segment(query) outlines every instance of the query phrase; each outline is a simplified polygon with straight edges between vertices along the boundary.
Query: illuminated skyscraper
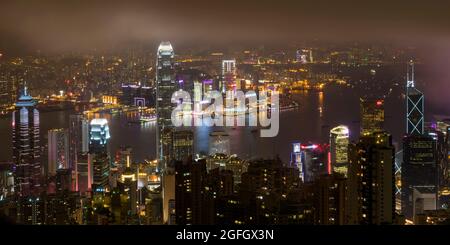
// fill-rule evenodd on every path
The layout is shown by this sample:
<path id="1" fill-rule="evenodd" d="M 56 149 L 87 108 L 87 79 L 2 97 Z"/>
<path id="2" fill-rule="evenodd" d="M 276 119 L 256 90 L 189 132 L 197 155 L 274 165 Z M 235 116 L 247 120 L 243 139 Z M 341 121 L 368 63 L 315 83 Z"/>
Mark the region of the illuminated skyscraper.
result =
<path id="1" fill-rule="evenodd" d="M 296 168 L 298 169 L 299 173 L 300 176 L 299 176 L 302 181 L 305 181 L 302 159 L 301 144 L 299 143 L 293 143 L 292 146 L 293 146 L 293 150 L 291 154 L 291 167 Z"/>
<path id="2" fill-rule="evenodd" d="M 22 196 L 26 196 L 39 193 L 40 186 L 41 170 L 40 155 L 41 157 L 40 142 L 39 112 L 36 108 L 37 103 L 28 93 L 26 85 L 15 105 L 15 110 L 12 115 L 13 155 L 13 162 L 15 165 L 15 184 L 16 186 L 15 191 Z"/>
<path id="3" fill-rule="evenodd" d="M 90 154 L 89 158 L 90 166 L 89 168 L 92 169 L 92 189 L 97 192 L 103 192 L 108 184 L 109 176 L 109 171 L 110 165 L 108 156 L 107 151 L 107 143 L 110 137 L 109 129 L 107 120 L 102 118 L 103 119 L 95 119 L 91 120 L 90 125 L 90 144 L 89 146 Z"/>
<path id="4" fill-rule="evenodd" d="M 331 165 L 329 161 L 329 155 L 328 157 L 329 147 L 327 144 L 303 144 L 300 146 L 301 152 L 301 160 L 302 170 L 304 178 L 303 181 L 306 182 L 311 182 L 320 176 L 330 174 L 331 170 Z"/>
<path id="5" fill-rule="evenodd" d="M 303 50 L 296 50 L 296 62 L 301 63 L 306 63 L 306 57 L 303 56 L 302 51 Z"/>
<path id="6" fill-rule="evenodd" d="M 230 141 L 229 136 L 226 132 L 222 131 L 214 131 L 209 134 L 209 155 L 214 155 L 218 153 L 228 155 L 230 155 Z"/>
<path id="7" fill-rule="evenodd" d="M 326 144 L 308 144 L 292 143 L 293 149 L 291 153 L 290 167 L 298 170 L 300 179 L 304 182 L 312 182 L 318 177 L 322 175 L 327 175 L 331 174 L 331 165 L 329 153 L 329 146 Z"/>
<path id="8" fill-rule="evenodd" d="M 0 110 L 1 110 L 8 107 L 11 103 L 11 96 L 9 93 L 8 85 L 8 81 L 6 81 L 0 80 Z"/>
<path id="9" fill-rule="evenodd" d="M 82 171 L 86 170 L 83 164 L 87 164 L 87 154 L 89 150 L 89 122 L 84 115 L 80 114 L 70 115 L 69 120 L 69 167 L 72 171 L 73 179 L 72 183 L 74 183 L 73 190 L 79 190 L 79 180 L 80 172 L 78 168 L 79 163 L 81 163 L 83 169 Z M 87 183 L 83 183 L 83 188 L 85 189 Z M 85 176 L 85 173 L 80 174 Z"/>
<path id="10" fill-rule="evenodd" d="M 88 191 L 91 187 L 92 182 L 91 175 L 92 170 L 90 168 L 90 154 L 86 153 L 85 154 L 81 154 L 77 156 L 77 173 L 75 181 L 75 190 L 80 192 L 80 194 L 83 194 Z"/>
<path id="11" fill-rule="evenodd" d="M 70 159 L 69 164 L 70 168 L 74 169 L 76 164 L 77 154 L 83 153 L 87 153 L 89 150 L 89 121 L 81 114 L 77 114 L 75 115 L 70 115 L 69 122 L 69 141 L 70 153 L 69 151 Z"/>
<path id="12" fill-rule="evenodd" d="M 162 42 L 159 46 L 157 53 L 156 88 L 156 96 L 157 128 L 156 144 L 157 146 L 157 159 L 159 160 L 160 168 L 165 168 L 170 159 L 170 145 L 165 142 L 170 136 L 166 136 L 170 133 L 166 129 L 172 128 L 171 117 L 173 106 L 171 98 L 173 93 L 175 90 L 175 81 L 174 58 L 174 51 L 170 42 Z"/>
<path id="13" fill-rule="evenodd" d="M 106 149 L 107 143 L 110 137 L 108 122 L 106 119 L 102 118 L 95 118 L 97 119 L 92 119 L 90 123 L 90 131 L 89 146 L 90 152 L 95 153 L 102 152 L 106 152 Z"/>
<path id="14" fill-rule="evenodd" d="M 437 135 L 437 148 L 438 156 L 439 174 L 440 180 L 439 182 L 440 186 L 444 188 L 449 185 L 450 181 L 450 174 L 449 176 L 450 168 L 450 119 L 446 119 L 440 120 L 437 123 L 435 132 Z M 446 196 L 447 201 L 441 201 L 440 204 L 441 206 L 444 205 L 450 206 L 450 195 L 441 195 L 441 197 Z M 440 191 L 445 193 L 446 192 L 441 189 Z"/>
<path id="15" fill-rule="evenodd" d="M 361 135 L 374 133 L 375 132 L 383 131 L 384 117 L 384 100 L 380 99 L 366 99 L 360 98 L 361 120 Z"/>
<path id="16" fill-rule="evenodd" d="M 121 195 L 123 196 L 122 200 L 125 200 L 123 205 L 125 208 L 127 214 L 131 217 L 137 213 L 138 200 L 137 181 L 136 171 L 132 169 L 130 162 L 130 158 L 131 157 L 127 156 L 127 162 L 125 170 L 122 174 L 119 180 L 118 184 L 121 190 Z"/>
<path id="17" fill-rule="evenodd" d="M 56 175 L 56 169 L 69 169 L 69 137 L 67 129 L 53 129 L 48 131 L 48 166 L 47 173 L 50 177 Z"/>
<path id="18" fill-rule="evenodd" d="M 235 58 L 230 60 L 223 60 L 222 63 L 222 85 L 221 87 L 223 93 L 227 90 L 235 89 L 236 87 L 236 62 Z"/>
<path id="19" fill-rule="evenodd" d="M 349 134 L 349 129 L 345 126 L 341 125 L 334 128 L 330 130 L 330 158 L 333 171 L 334 172 L 340 173 L 347 177 L 348 163 L 348 156 Z"/>
<path id="20" fill-rule="evenodd" d="M 172 143 L 173 147 L 172 152 L 172 156 L 173 160 L 184 161 L 188 160 L 188 158 L 193 156 L 194 152 L 193 137 L 193 132 L 190 130 L 183 130 L 181 131 L 177 131 L 173 132 L 173 136 Z"/>
<path id="21" fill-rule="evenodd" d="M 401 178 L 402 212 L 407 219 L 413 220 L 415 211 L 413 208 L 417 200 L 414 200 L 413 195 L 415 189 L 422 192 L 426 188 L 428 193 L 434 193 L 435 197 L 433 210 L 436 209 L 436 202 L 438 190 L 438 177 L 437 154 L 437 147 L 436 142 L 432 137 L 423 135 L 413 135 L 406 136 L 403 140 L 403 158 Z"/>
<path id="22" fill-rule="evenodd" d="M 276 201 L 277 200 L 283 199 L 283 196 L 288 196 L 290 191 L 293 190 L 300 185 L 300 181 L 298 169 L 289 167 L 282 163 L 280 159 L 278 158 L 271 160 L 252 160 L 249 165 L 247 172 L 242 175 L 242 182 L 239 188 L 239 196 L 241 194 L 242 206 L 245 211 L 243 215 L 245 220 L 246 224 L 268 224 L 277 222 L 275 220 L 278 214 L 274 213 L 281 209 L 280 204 L 284 202 Z"/>
<path id="23" fill-rule="evenodd" d="M 315 224 L 328 225 L 340 225 L 344 224 L 345 220 L 345 210 L 346 178 L 339 174 L 333 174 L 329 175 L 325 175 L 319 176 L 313 184 L 315 201 L 316 216 Z"/>
<path id="24" fill-rule="evenodd" d="M 381 131 L 361 136 L 359 143 L 349 144 L 349 162 L 347 192 L 348 192 L 347 207 L 347 222 L 350 224 L 390 224 L 394 221 L 395 207 L 394 165 L 395 151 L 391 141 L 391 136 L 387 133 Z"/>
<path id="25" fill-rule="evenodd" d="M 407 125 L 407 129 L 406 133 L 411 134 L 420 135 L 424 133 L 424 97 L 423 93 L 418 90 L 415 86 L 414 75 L 414 64 L 412 60 L 408 63 L 407 80 L 406 96 L 407 104 L 406 102 L 407 112 L 406 119 Z"/>
<path id="26" fill-rule="evenodd" d="M 311 63 L 313 62 L 312 49 L 301 49 L 296 51 L 296 62 L 304 64 L 307 63 Z"/>
<path id="27" fill-rule="evenodd" d="M 170 162 L 172 143 L 172 138 L 173 126 L 171 120 L 171 115 L 175 101 L 172 101 L 172 95 L 175 91 L 175 78 L 174 55 L 174 51 L 170 42 L 162 42 L 159 46 L 157 53 L 156 86 L 156 98 L 157 128 L 156 141 L 157 148 L 156 153 L 159 165 L 160 172 L 162 173 L 162 178 L 163 218 L 163 222 L 171 224 L 171 209 L 169 204 L 174 202 L 175 196 L 175 179 L 173 167 L 170 167 Z"/>

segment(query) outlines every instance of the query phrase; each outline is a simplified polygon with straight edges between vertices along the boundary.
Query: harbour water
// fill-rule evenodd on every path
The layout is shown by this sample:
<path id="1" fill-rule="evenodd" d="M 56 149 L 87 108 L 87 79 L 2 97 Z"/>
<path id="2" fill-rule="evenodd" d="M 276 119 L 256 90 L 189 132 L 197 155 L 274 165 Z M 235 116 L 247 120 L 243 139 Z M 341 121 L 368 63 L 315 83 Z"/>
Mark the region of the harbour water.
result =
<path id="1" fill-rule="evenodd" d="M 355 89 L 343 86 L 329 86 L 323 92 L 311 91 L 300 91 L 292 96 L 299 104 L 299 108 L 280 111 L 280 126 L 278 136 L 271 138 L 261 138 L 259 134 L 254 127 L 194 127 L 195 149 L 197 153 L 208 153 L 209 132 L 216 130 L 224 130 L 230 135 L 230 151 L 244 159 L 257 158 L 269 158 L 277 155 L 284 161 L 289 161 L 292 143 L 297 142 L 308 143 L 306 142 L 323 143 L 328 143 L 329 131 L 332 127 L 342 124 L 349 126 L 351 140 L 356 140 L 359 136 L 359 94 Z M 155 142 L 156 122 L 138 123 L 129 123 L 139 119 L 139 112 L 126 112 L 128 113 L 104 114 L 100 115 L 109 121 L 111 137 L 108 148 L 112 155 L 121 146 L 129 146 L 133 148 L 133 161 L 139 161 L 154 158 L 156 147 Z M 385 99 L 386 117 L 385 128 L 393 134 L 394 142 L 398 142 L 404 130 L 404 102 L 400 91 L 394 91 Z M 61 128 L 68 127 L 69 116 L 73 111 L 56 111 L 41 113 L 40 127 L 41 131 L 41 142 L 44 146 L 47 141 L 47 130 L 54 128 Z M 0 123 L 0 137 L 1 141 L 0 154 L 0 161 L 11 161 L 12 150 L 11 145 L 11 127 L 9 118 L 1 118 Z M 43 162 L 46 162 L 46 153 L 44 149 L 43 154 Z M 427 111 L 432 113 L 432 108 Z"/>

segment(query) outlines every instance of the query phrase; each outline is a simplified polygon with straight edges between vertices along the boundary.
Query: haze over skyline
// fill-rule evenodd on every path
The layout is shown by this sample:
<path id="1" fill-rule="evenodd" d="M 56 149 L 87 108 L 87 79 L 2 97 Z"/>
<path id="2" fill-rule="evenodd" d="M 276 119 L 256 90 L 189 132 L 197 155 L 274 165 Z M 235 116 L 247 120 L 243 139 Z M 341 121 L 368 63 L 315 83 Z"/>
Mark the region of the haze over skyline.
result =
<path id="1" fill-rule="evenodd" d="M 47 0 L 36 2 L 3 0 L 0 18 L 0 30 L 3 34 L 0 48 L 5 49 L 14 48 L 37 49 L 49 51 L 71 51 L 81 49 L 112 47 L 130 42 L 157 42 L 170 39 L 174 42 L 210 43 L 249 42 L 269 42 L 298 41 L 317 38 L 329 41 L 400 41 L 404 44 L 438 43 L 449 38 L 447 28 L 450 22 L 447 12 L 450 3 L 432 1 L 428 3 L 421 1 L 382 1 L 358 3 L 351 1 L 276 1 L 242 1 L 232 0 L 224 2 L 199 0 L 187 1 L 163 1 L 159 0 L 147 1 L 55 1 Z"/>
<path id="2" fill-rule="evenodd" d="M 47 0 L 36 2 L 3 0 L 0 12 L 0 51 L 6 57 L 17 54 L 26 54 L 38 50 L 44 53 L 64 53 L 78 51 L 90 51 L 98 49 L 114 51 L 137 44 L 154 47 L 162 40 L 171 40 L 178 52 L 184 47 L 194 47 L 212 45 L 220 47 L 228 47 L 232 44 L 276 44 L 280 46 L 287 44 L 318 39 L 322 41 L 334 43 L 345 42 L 377 42 L 404 47 L 415 46 L 425 64 L 424 71 L 429 74 L 427 84 L 439 85 L 425 88 L 429 103 L 444 104 L 438 99 L 450 97 L 450 90 L 439 89 L 450 81 L 450 73 L 443 64 L 450 58 L 450 35 L 448 28 L 450 21 L 448 14 L 450 3 L 442 1 L 378 1 L 374 2 L 334 1 L 244 1 L 230 0 L 225 2 L 200 0 L 186 1 L 163 0 L 141 1 L 59 1 Z"/>

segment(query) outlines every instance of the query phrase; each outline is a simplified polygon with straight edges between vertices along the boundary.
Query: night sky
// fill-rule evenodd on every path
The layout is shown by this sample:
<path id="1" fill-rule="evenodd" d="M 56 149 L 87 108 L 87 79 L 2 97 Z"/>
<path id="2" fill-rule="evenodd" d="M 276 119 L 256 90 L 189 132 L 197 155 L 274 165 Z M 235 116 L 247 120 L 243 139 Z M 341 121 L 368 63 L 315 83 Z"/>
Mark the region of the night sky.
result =
<path id="1" fill-rule="evenodd" d="M 187 0 L 177 1 L 172 0 L 140 1 L 42 1 L 0 0 L 0 53 L 9 53 L 40 50 L 46 52 L 61 52 L 91 50 L 95 48 L 112 49 L 134 43 L 157 43 L 161 40 L 170 40 L 178 45 L 227 44 L 236 42 L 261 43 L 280 43 L 313 39 L 325 40 L 330 42 L 357 41 L 394 43 L 406 47 L 413 45 L 421 49 L 427 64 L 426 70 L 435 85 L 428 89 L 430 103 L 438 103 L 437 98 L 450 98 L 450 74 L 448 70 L 450 57 L 450 1 L 385 1 L 326 1 L 322 0 L 306 1 L 229 0 L 223 1 Z M 448 99 L 438 104 L 446 104 L 450 106 Z"/>
<path id="2" fill-rule="evenodd" d="M 198 42 L 256 41 L 261 42 L 315 38 L 321 38 L 331 40 L 393 40 L 413 42 L 448 40 L 450 32 L 450 3 L 446 1 L 331 1 L 316 0 L 312 1 L 286 1 L 246 0 L 209 1 L 203 0 L 177 1 L 172 0 L 140 1 L 44 1 L 1 0 L 0 17 L 0 28 L 2 35 L 1 48 L 6 49 L 12 46 L 19 45 L 41 49 L 58 50 L 67 50 L 125 43 L 131 41 L 153 41 L 167 39 L 179 41 Z"/>

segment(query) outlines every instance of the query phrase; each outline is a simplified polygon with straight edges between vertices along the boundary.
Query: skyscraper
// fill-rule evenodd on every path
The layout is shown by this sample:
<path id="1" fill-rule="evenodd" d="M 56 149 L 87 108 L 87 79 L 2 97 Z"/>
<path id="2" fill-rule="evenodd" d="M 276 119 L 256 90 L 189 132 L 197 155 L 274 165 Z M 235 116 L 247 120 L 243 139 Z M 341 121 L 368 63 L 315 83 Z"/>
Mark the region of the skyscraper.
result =
<path id="1" fill-rule="evenodd" d="M 91 120 L 90 125 L 90 140 L 89 151 L 90 155 L 89 160 L 91 164 L 92 174 L 92 189 L 97 192 L 103 192 L 108 184 L 109 176 L 109 170 L 110 166 L 109 159 L 107 151 L 107 143 L 110 137 L 108 123 L 106 119 L 100 118 L 102 119 L 95 119 Z"/>
<path id="2" fill-rule="evenodd" d="M 277 158 L 272 160 L 252 160 L 249 165 L 247 172 L 242 175 L 242 182 L 239 189 L 241 200 L 245 213 L 244 213 L 246 224 L 273 224 L 280 220 L 278 216 L 283 204 L 283 197 L 287 197 L 291 191 L 297 188 L 300 184 L 299 172 L 296 168 L 288 167 L 283 164 L 280 159 Z M 292 208 L 289 212 L 293 212 Z"/>
<path id="3" fill-rule="evenodd" d="M 437 197 L 438 187 L 438 174 L 436 142 L 432 137 L 424 135 L 417 135 L 413 134 L 408 136 L 403 139 L 403 158 L 401 179 L 402 185 L 401 191 L 402 199 L 402 212 L 406 219 L 413 220 L 414 208 L 416 200 L 413 199 L 414 190 L 421 191 L 426 188 L 428 193 L 434 192 L 436 202 Z M 433 209 L 436 209 L 436 203 L 435 203 Z"/>
<path id="4" fill-rule="evenodd" d="M 69 169 L 69 137 L 67 129 L 52 129 L 48 131 L 48 162 L 47 175 L 52 176 L 56 175 L 56 169 Z"/>
<path id="5" fill-rule="evenodd" d="M 124 171 L 120 177 L 118 184 L 121 190 L 121 195 L 124 196 L 123 200 L 125 200 L 124 206 L 127 214 L 132 217 L 137 213 L 137 203 L 138 199 L 137 184 L 137 180 L 136 171 L 131 167 L 130 160 L 130 156 L 127 156 L 127 162 L 126 167 Z"/>
<path id="6" fill-rule="evenodd" d="M 12 115 L 13 149 L 13 162 L 16 168 L 15 173 L 16 191 L 22 196 L 26 196 L 39 193 L 40 186 L 41 170 L 40 155 L 41 157 L 40 141 L 39 112 L 36 108 L 37 103 L 28 93 L 26 84 L 18 100 L 15 105 L 15 110 Z"/>
<path id="7" fill-rule="evenodd" d="M 361 137 L 358 143 L 349 144 L 349 161 L 348 182 L 347 186 L 348 196 L 346 208 L 347 212 L 347 222 L 350 224 L 392 224 L 394 220 L 395 210 L 394 164 L 395 150 L 392 144 L 390 135 L 385 132 L 374 132 L 376 133 L 366 134 Z"/>
<path id="8" fill-rule="evenodd" d="M 186 161 L 190 156 L 192 159 L 194 152 L 193 137 L 193 132 L 190 130 L 182 130 L 178 131 L 174 131 L 173 133 L 172 146 L 173 144 L 172 154 L 172 158 L 175 160 L 182 161 Z"/>
<path id="9" fill-rule="evenodd" d="M 89 144 L 89 148 L 92 153 L 106 152 L 106 149 L 107 143 L 110 137 L 108 122 L 106 119 L 102 118 L 91 119 L 89 134 L 90 132 Z"/>
<path id="10" fill-rule="evenodd" d="M 293 151 L 291 153 L 291 159 L 290 163 L 292 168 L 297 168 L 299 172 L 299 178 L 303 181 L 305 181 L 304 170 L 303 171 L 304 168 L 302 160 L 301 143 L 297 142 L 292 144 L 293 147 Z"/>
<path id="11" fill-rule="evenodd" d="M 214 131 L 209 134 L 209 155 L 213 155 L 217 153 L 228 155 L 230 155 L 230 138 L 228 134 L 224 131 Z"/>
<path id="12" fill-rule="evenodd" d="M 439 178 L 440 192 L 445 192 L 446 187 L 450 186 L 450 177 L 449 173 L 450 173 L 449 169 L 450 165 L 450 119 L 446 119 L 437 121 L 437 126 L 435 130 L 433 130 L 437 137 L 437 150 L 439 174 Z M 440 206 L 447 205 L 445 206 L 450 206 L 450 195 L 440 195 L 441 197 Z M 447 199 L 445 201 L 442 199 Z"/>
<path id="13" fill-rule="evenodd" d="M 3 109 L 8 107 L 11 103 L 11 95 L 9 94 L 8 81 L 0 80 L 0 111 Z"/>
<path id="14" fill-rule="evenodd" d="M 414 62 L 411 60 L 408 64 L 407 78 L 406 99 L 407 103 L 406 104 L 407 111 L 406 120 L 407 124 L 406 127 L 406 134 L 413 134 L 420 135 L 424 133 L 424 97 L 423 93 L 418 90 L 415 86 L 414 75 Z"/>
<path id="15" fill-rule="evenodd" d="M 383 131 L 384 117 L 384 99 L 371 99 L 365 98 L 367 99 L 360 98 L 361 120 L 361 135 L 374 133 L 375 132 Z"/>
<path id="16" fill-rule="evenodd" d="M 77 161 L 77 154 L 83 153 L 87 153 L 89 150 L 89 123 L 85 116 L 81 114 L 77 114 L 73 115 L 70 115 L 69 120 L 69 142 L 70 152 L 69 150 L 70 159 L 69 164 L 70 168 L 74 169 Z"/>
<path id="17" fill-rule="evenodd" d="M 169 161 L 170 155 L 169 144 L 166 143 L 168 137 L 163 136 L 169 131 L 165 129 L 172 129 L 171 115 L 173 106 L 171 98 L 174 91 L 175 93 L 175 81 L 174 58 L 174 51 L 170 42 L 162 42 L 159 46 L 157 53 L 156 87 L 157 132 L 156 140 L 157 150 L 157 159 L 159 160 L 160 168 L 165 168 Z"/>
<path id="18" fill-rule="evenodd" d="M 347 177 L 348 163 L 348 156 L 349 134 L 349 129 L 345 126 L 341 125 L 334 128 L 330 131 L 330 159 L 333 171 L 334 172 L 340 173 Z"/>
<path id="19" fill-rule="evenodd" d="M 221 87 L 223 93 L 227 90 L 235 89 L 236 87 L 236 61 L 235 59 L 232 59 L 228 60 L 223 60 L 222 63 L 222 85 Z"/>
<path id="20" fill-rule="evenodd" d="M 322 175 L 328 175 L 331 171 L 331 167 L 329 163 L 328 155 L 329 149 L 327 144 L 301 144 L 301 154 L 302 170 L 304 178 L 303 181 L 306 182 L 312 182 L 318 177 Z"/>
<path id="21" fill-rule="evenodd" d="M 206 220 L 208 216 L 205 204 L 205 191 L 207 171 L 205 158 L 198 161 L 190 160 L 183 162 L 178 160 L 175 164 L 176 172 L 175 176 L 176 180 L 175 205 L 176 219 L 176 223 L 180 225 L 199 224 L 208 224 Z"/>
<path id="22" fill-rule="evenodd" d="M 73 179 L 73 190 L 79 190 L 79 171 L 78 167 L 79 163 L 83 164 L 87 164 L 87 154 L 89 150 L 89 122 L 84 115 L 80 114 L 76 114 L 74 115 L 70 115 L 69 120 L 69 167 L 72 171 Z M 83 188 L 85 191 L 86 183 L 85 182 Z M 85 169 L 82 170 L 85 171 Z"/>
<path id="23" fill-rule="evenodd" d="M 325 175 L 321 176 L 313 183 L 315 204 L 316 212 L 317 212 L 316 217 L 315 223 L 323 225 L 340 225 L 344 224 L 345 220 L 345 207 L 346 179 L 343 175 L 339 174 L 332 174 L 330 175 Z"/>

